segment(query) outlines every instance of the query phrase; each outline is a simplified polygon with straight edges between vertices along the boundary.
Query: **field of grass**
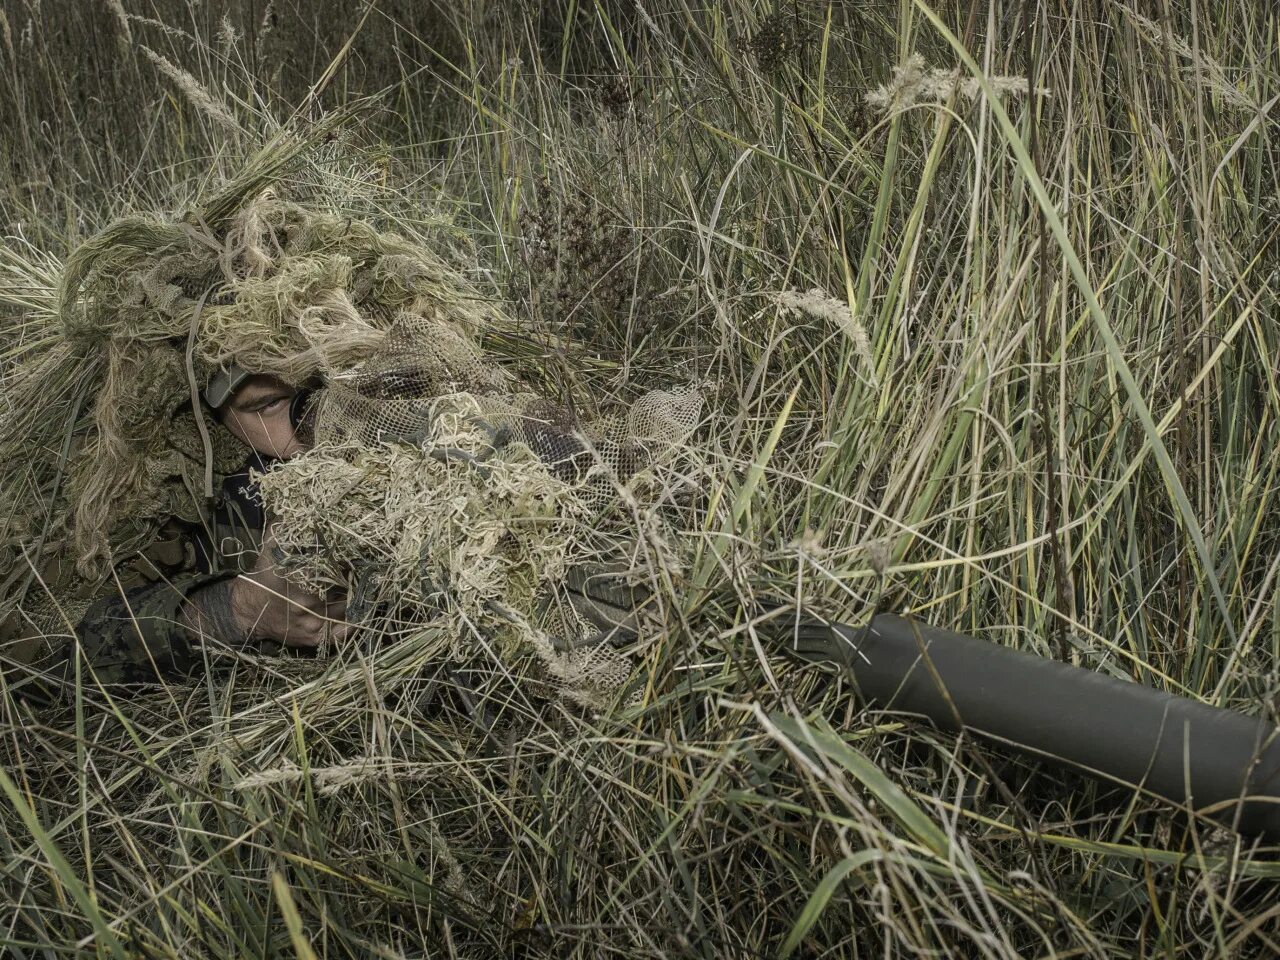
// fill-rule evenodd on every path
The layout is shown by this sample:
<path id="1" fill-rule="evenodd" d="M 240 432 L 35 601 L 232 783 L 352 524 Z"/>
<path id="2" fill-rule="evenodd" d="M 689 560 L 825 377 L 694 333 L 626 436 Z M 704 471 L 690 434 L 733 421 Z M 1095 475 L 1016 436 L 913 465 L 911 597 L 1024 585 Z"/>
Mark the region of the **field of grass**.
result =
<path id="1" fill-rule="evenodd" d="M 537 677 L 474 657 L 503 728 L 501 742 L 454 717 L 423 717 L 393 692 L 428 672 L 413 638 L 340 676 L 219 679 L 126 703 L 85 696 L 55 714 L 1 696 L 0 937 L 7 955 L 397 957 L 1270 957 L 1280 955 L 1275 855 L 1149 799 L 860 706 L 842 684 L 771 649 L 749 619 L 758 597 L 783 598 L 855 623 L 879 607 L 1203 701 L 1270 717 L 1280 702 L 1280 403 L 1277 281 L 1280 277 L 1280 13 L 1263 0 L 1037 3 L 601 0 L 332 3 L 327 0 L 12 0 L 0 8 L 0 307 L 6 363 L 18 362 L 48 327 L 55 272 L 74 245 L 127 209 L 177 211 L 215 186 L 272 136 L 345 112 L 342 133 L 309 151 L 294 188 L 432 244 L 538 337 L 554 338 L 563 378 L 587 401 L 697 380 L 709 400 L 681 564 L 664 577 L 667 627 L 644 651 L 620 702 L 596 712 L 547 696 Z"/>

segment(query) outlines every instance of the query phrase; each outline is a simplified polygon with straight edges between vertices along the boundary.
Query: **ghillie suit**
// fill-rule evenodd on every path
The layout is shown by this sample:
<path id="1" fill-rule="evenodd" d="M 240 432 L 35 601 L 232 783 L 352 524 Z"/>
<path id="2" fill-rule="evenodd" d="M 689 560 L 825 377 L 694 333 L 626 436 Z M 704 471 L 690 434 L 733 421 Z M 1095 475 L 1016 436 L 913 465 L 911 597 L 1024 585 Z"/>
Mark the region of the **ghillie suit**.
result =
<path id="1" fill-rule="evenodd" d="M 537 393 L 541 370 L 522 359 L 512 323 L 427 247 L 363 221 L 283 198 L 260 168 L 288 169 L 284 159 L 265 165 L 259 157 L 246 176 L 179 220 L 133 215 L 113 224 L 72 253 L 61 275 L 48 335 L 3 382 L 4 425 L 0 430 L 0 496 L 5 504 L 2 618 L 18 619 L 32 632 L 67 636 L 103 590 L 126 589 L 118 571 L 163 536 L 168 524 L 208 525 L 215 493 L 245 463 L 249 451 L 205 417 L 198 396 L 213 374 L 231 364 L 299 386 L 322 382 L 309 418 L 317 449 L 261 478 L 262 499 L 275 520 L 284 562 L 308 585 L 349 587 L 353 617 L 372 629 L 380 616 L 418 623 L 446 614 L 454 628 L 483 623 L 496 627 L 505 651 L 534 649 L 554 679 L 585 701 L 620 684 L 628 671 L 600 634 L 599 604 L 567 602 L 570 580 L 581 586 L 583 563 L 600 559 L 599 527 L 620 484 L 641 482 L 655 457 L 676 450 L 697 423 L 700 404 L 695 392 L 650 393 L 628 415 L 587 427 Z M 177 642 L 173 600 L 155 608 L 141 647 Z M 137 603 L 125 602 L 115 621 L 137 620 Z M 188 572 L 152 565 L 158 582 Z M 624 619 L 629 593 L 611 616 Z"/>
<path id="2" fill-rule="evenodd" d="M 309 419 L 317 446 L 303 455 L 275 465 L 258 479 L 262 497 L 274 518 L 273 533 L 295 578 L 317 592 L 333 587 L 349 587 L 348 620 L 385 630 L 388 615 L 398 624 L 447 623 L 439 656 L 464 658 L 478 630 L 502 658 L 532 650 L 567 697 L 601 707 L 630 675 L 630 665 L 613 648 L 635 638 L 646 586 L 655 575 L 629 532 L 631 511 L 660 466 L 678 455 L 699 419 L 701 399 L 693 388 L 649 391 L 621 415 L 583 424 L 531 391 L 510 370 L 486 361 L 462 328 L 406 312 L 399 317 L 376 352 L 353 371 L 333 376 L 315 398 Z M 670 550 L 662 558 L 669 574 L 680 563 Z"/>
<path id="3" fill-rule="evenodd" d="M 663 522 L 701 406 L 697 391 L 683 386 L 593 408 L 543 370 L 545 352 L 422 244 L 296 201 L 258 181 L 215 216 L 208 208 L 177 222 L 134 218 L 115 224 L 74 253 L 41 300 L 41 319 L 26 321 L 20 364 L 0 381 L 0 495 L 4 500 L 4 611 L 29 635 L 46 632 L 79 669 L 56 684 L 62 696 L 36 718 L 53 730 L 72 729 L 71 706 L 84 717 L 87 762 L 113 783 L 133 784 L 111 804 L 127 819 L 134 803 L 165 812 L 142 829 L 148 855 L 163 863 L 183 842 L 162 820 L 181 817 L 196 837 L 222 834 L 218 807 L 175 802 L 169 786 L 248 797 L 253 783 L 289 785 L 295 716 L 316 732 L 307 763 L 334 773 L 319 796 L 323 805 L 346 806 L 352 790 L 378 789 L 398 774 L 369 751 L 421 776 L 422 795 L 387 786 L 410 800 L 407 820 L 387 828 L 384 802 L 368 823 L 342 815 L 326 828 L 357 873 L 394 861 L 403 843 L 414 868 L 435 871 L 434 892 L 461 913 L 506 912 L 498 848 L 518 820 L 473 802 L 468 789 L 517 798 L 527 788 L 468 770 L 505 743 L 524 742 L 539 767 L 559 770 L 546 733 L 633 699 L 651 681 L 642 661 L 660 632 L 658 610 L 678 580 L 686 548 Z M 315 441 L 310 451 L 271 466 L 256 479 L 283 565 L 305 586 L 345 588 L 351 635 L 313 658 L 277 655 L 264 645 L 236 649 L 193 643 L 176 615 L 183 592 L 205 581 L 181 563 L 154 583 L 131 584 L 124 568 L 165 539 L 175 516 L 196 524 L 248 455 L 193 399 L 212 373 L 227 362 L 312 387 L 305 425 Z M 222 667 L 210 683 L 116 686 L 156 674 L 96 668 L 102 651 L 121 662 L 194 674 L 207 663 Z M 138 730 L 166 774 L 115 766 Z M 257 842 L 209 853 L 234 870 L 256 871 Z M 94 825 L 98 863 L 131 855 L 119 836 L 102 835 Z M 108 621 L 120 632 L 99 643 Z"/>

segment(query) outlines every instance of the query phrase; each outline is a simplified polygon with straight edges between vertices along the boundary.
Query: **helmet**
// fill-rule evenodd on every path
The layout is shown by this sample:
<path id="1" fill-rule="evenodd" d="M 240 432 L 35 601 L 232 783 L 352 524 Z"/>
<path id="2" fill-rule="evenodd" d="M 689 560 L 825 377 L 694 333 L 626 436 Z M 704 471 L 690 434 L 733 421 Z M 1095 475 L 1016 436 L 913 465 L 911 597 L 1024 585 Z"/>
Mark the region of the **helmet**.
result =
<path id="1" fill-rule="evenodd" d="M 252 371 L 232 362 L 228 366 L 216 369 L 208 381 L 203 393 L 203 398 L 210 408 L 216 411 L 220 410 L 234 395 L 239 386 L 252 375 Z"/>

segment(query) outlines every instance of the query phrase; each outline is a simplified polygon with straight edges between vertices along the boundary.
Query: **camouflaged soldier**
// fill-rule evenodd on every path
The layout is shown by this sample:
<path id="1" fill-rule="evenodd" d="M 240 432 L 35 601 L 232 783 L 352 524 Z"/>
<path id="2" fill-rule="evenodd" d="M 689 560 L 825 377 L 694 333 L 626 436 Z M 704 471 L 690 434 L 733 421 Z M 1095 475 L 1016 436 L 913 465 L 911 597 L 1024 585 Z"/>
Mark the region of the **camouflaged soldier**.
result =
<path id="1" fill-rule="evenodd" d="M 31 275 L 29 288 L 46 292 L 23 300 L 23 341 L 9 351 L 0 389 L 0 613 L 0 658 L 13 691 L 73 680 L 84 686 L 174 679 L 202 669 L 209 646 L 243 647 L 247 643 L 306 649 L 346 634 L 344 598 L 311 596 L 280 576 L 269 530 L 248 483 L 248 471 L 305 449 L 293 417 L 304 389 L 358 366 L 402 312 L 430 315 L 461 324 L 495 326 L 493 313 L 432 249 L 363 220 L 280 197 L 276 180 L 308 147 L 284 136 L 247 163 L 243 173 L 179 218 L 137 213 L 118 219 L 74 250 L 48 287 L 47 271 Z"/>
<path id="2" fill-rule="evenodd" d="M 207 523 L 194 523 L 175 518 L 164 524 L 157 539 L 115 575 L 116 590 L 93 603 L 74 628 L 84 668 L 92 672 L 91 683 L 128 684 L 187 678 L 204 668 L 203 646 L 315 649 L 325 639 L 345 636 L 345 599 L 339 596 L 319 597 L 298 588 L 282 577 L 272 561 L 270 530 L 250 480 L 250 469 L 265 470 L 273 461 L 293 456 L 306 448 L 297 418 L 305 392 L 268 375 L 256 375 L 235 366 L 214 375 L 202 396 L 215 421 L 253 451 L 244 469 L 226 478 Z M 71 681 L 77 659 L 72 648 L 52 671 Z"/>
<path id="3" fill-rule="evenodd" d="M 270 549 L 270 532 L 250 482 L 250 467 L 264 470 L 272 462 L 305 450 L 295 415 L 301 391 L 272 377 L 234 368 L 216 375 L 204 394 L 217 422 L 253 451 L 243 470 L 225 479 L 208 528 L 174 523 L 149 551 L 152 556 L 179 548 L 189 569 L 173 577 L 100 599 L 84 615 L 76 630 L 81 649 L 102 682 L 137 682 L 190 675 L 203 667 L 194 640 L 214 641 L 236 648 L 252 642 L 311 650 L 328 636 L 337 639 L 347 631 L 343 618 L 346 601 L 342 596 L 317 597 L 295 587 L 276 571 Z"/>
<path id="4" fill-rule="evenodd" d="M 363 424 L 373 445 L 396 437 L 401 413 L 417 425 L 441 397 L 461 397 L 486 416 L 505 416 L 508 427 L 492 431 L 493 449 L 515 437 L 559 474 L 591 451 L 576 436 L 577 420 L 549 415 L 540 396 L 544 372 L 516 325 L 428 247 L 359 219 L 283 200 L 263 181 L 262 168 L 284 169 L 275 159 L 247 164 L 247 175 L 180 220 L 136 214 L 112 224 L 72 252 L 11 373 L 0 380 L 0 575 L 0 659 L 23 667 L 6 678 L 12 688 L 154 682 L 192 676 L 223 651 L 254 645 L 305 650 L 348 635 L 346 597 L 308 593 L 283 575 L 284 560 L 249 481 L 249 471 L 302 452 L 309 444 L 299 427 L 299 398 L 320 387 L 314 428 L 321 440 L 355 441 L 354 424 Z M 617 475 L 632 472 L 651 448 L 683 439 L 696 417 L 693 405 L 659 390 L 616 423 L 606 419 L 591 444 Z M 571 648 L 627 633 L 635 598 L 615 590 L 618 571 L 574 569 L 563 588 L 581 623 L 565 622 Z M 611 494 L 611 482 L 598 470 L 597 484 L 573 495 Z M 35 657 L 18 655 L 23 643 L 40 648 Z"/>

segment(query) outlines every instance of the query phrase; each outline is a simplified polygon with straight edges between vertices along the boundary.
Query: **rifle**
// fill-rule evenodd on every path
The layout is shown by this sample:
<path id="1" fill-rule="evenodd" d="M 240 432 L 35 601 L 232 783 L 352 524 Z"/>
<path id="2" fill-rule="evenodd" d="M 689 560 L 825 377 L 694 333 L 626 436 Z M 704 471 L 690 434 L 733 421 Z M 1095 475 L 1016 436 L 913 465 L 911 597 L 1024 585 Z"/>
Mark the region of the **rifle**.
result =
<path id="1" fill-rule="evenodd" d="M 1248 835 L 1280 843 L 1280 732 L 1272 721 L 1217 707 L 890 614 L 880 614 L 864 628 L 803 620 L 779 635 L 793 654 L 807 661 L 834 663 L 846 671 L 862 699 L 885 710 L 922 715 L 946 731 L 969 731 L 1020 751 L 1135 788 Z"/>

